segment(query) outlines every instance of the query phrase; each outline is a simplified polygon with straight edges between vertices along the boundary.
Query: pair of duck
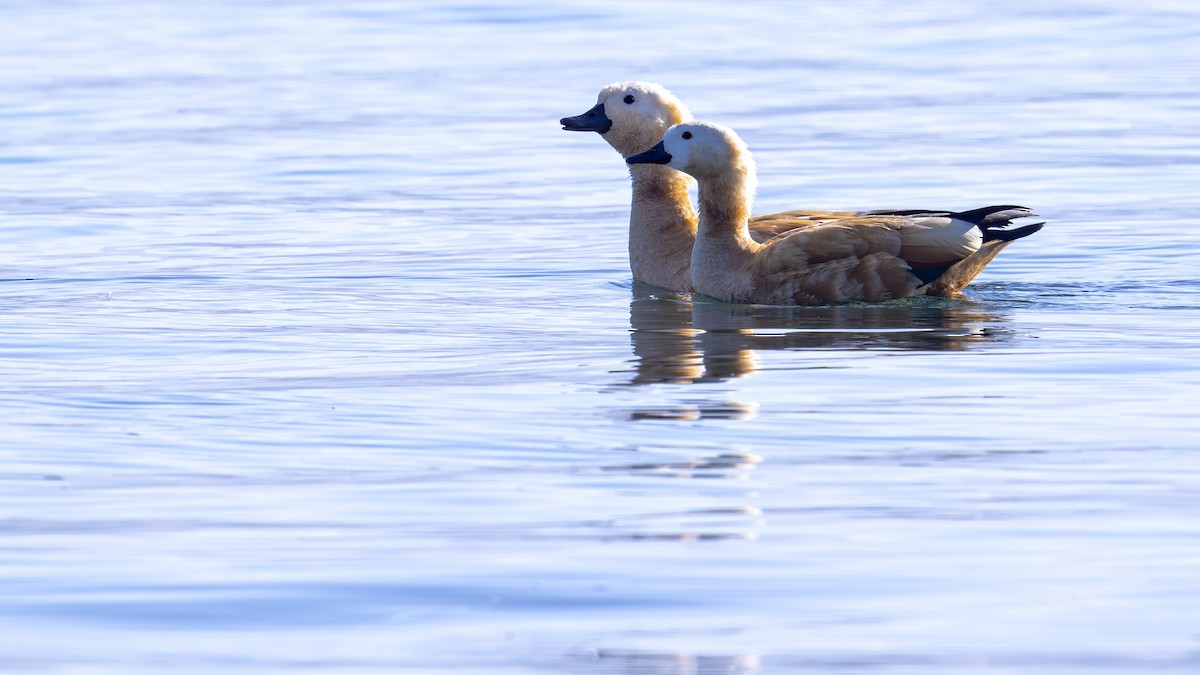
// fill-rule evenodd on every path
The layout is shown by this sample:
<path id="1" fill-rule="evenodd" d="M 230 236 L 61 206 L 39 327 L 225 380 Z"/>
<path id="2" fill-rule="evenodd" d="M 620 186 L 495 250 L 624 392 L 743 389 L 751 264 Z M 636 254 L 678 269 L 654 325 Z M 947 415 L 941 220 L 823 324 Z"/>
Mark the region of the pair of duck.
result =
<path id="1" fill-rule="evenodd" d="M 873 302 L 916 295 L 956 296 L 1010 242 L 1040 230 L 1043 223 L 1010 228 L 1013 219 L 1037 215 L 1023 206 L 1001 205 L 959 212 L 922 210 L 834 211 L 798 210 L 752 217 L 749 213 L 757 182 L 754 162 L 744 142 L 730 128 L 694 120 L 684 104 L 663 87 L 642 81 L 610 84 L 600 92 L 597 104 L 585 113 L 560 120 L 565 131 L 596 131 L 627 160 L 632 177 L 633 195 L 629 237 L 630 263 L 635 280 L 681 293 L 694 292 L 732 303 L 815 305 L 851 301 Z M 697 179 L 699 214 L 688 195 L 689 178 Z"/>

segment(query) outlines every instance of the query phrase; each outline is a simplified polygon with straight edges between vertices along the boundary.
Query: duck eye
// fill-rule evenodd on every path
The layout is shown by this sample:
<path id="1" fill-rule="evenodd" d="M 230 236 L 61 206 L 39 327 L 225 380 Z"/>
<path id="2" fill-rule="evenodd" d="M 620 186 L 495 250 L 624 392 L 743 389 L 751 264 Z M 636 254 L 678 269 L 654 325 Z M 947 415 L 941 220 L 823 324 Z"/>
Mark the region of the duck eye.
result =
<path id="1" fill-rule="evenodd" d="M 624 103 L 628 104 L 632 104 L 636 101 L 635 100 L 634 96 L 630 95 L 626 95 L 623 100 L 624 100 Z"/>
<path id="2" fill-rule="evenodd" d="M 686 140 L 692 138 L 693 136 L 691 132 L 690 131 L 686 131 L 682 133 L 682 138 Z"/>

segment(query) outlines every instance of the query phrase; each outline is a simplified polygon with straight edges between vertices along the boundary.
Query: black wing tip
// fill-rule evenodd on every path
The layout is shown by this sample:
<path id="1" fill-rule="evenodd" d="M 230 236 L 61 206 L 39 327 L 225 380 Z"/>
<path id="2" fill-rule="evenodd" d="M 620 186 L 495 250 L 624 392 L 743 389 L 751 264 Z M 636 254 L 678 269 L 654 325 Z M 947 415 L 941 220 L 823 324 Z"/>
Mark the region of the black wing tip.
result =
<path id="1" fill-rule="evenodd" d="M 1027 207 L 1016 205 L 994 205 L 965 211 L 952 213 L 951 217 L 984 226 L 997 226 L 1006 224 L 1011 220 L 1019 218 L 1035 216 L 1039 215 Z"/>
<path id="2" fill-rule="evenodd" d="M 1018 205 L 993 205 L 959 212 L 944 210 L 912 209 L 882 209 L 866 211 L 865 215 L 923 217 L 949 217 L 973 223 L 982 226 L 999 226 L 1017 218 L 1030 217 L 1039 215 L 1027 207 Z"/>

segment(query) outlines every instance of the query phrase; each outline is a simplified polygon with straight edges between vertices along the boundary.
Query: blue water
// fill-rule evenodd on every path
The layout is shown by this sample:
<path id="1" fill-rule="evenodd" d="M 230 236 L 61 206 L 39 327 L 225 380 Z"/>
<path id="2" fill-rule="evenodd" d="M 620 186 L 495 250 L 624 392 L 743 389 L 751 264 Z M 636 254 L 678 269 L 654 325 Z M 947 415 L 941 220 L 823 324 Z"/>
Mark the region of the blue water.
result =
<path id="1" fill-rule="evenodd" d="M 1200 456 L 1200 277 L 1200 7 L 1187 1 L 722 3 L 595 2 L 458 4 L 402 2 L 6 2 L 0 14 L 0 402 L 0 670 L 16 673 L 420 673 L 689 675 L 807 673 L 1191 673 L 1200 670 Z M 761 185 L 756 213 L 793 208 L 965 208 L 994 203 L 1029 204 L 1049 225 L 1006 250 L 959 301 L 926 299 L 881 305 L 801 308 L 729 307 L 632 285 L 627 266 L 628 179 L 619 157 L 595 135 L 562 133 L 556 120 L 590 108 L 601 85 L 629 78 L 662 82 L 700 117 L 737 128 L 757 157 Z"/>

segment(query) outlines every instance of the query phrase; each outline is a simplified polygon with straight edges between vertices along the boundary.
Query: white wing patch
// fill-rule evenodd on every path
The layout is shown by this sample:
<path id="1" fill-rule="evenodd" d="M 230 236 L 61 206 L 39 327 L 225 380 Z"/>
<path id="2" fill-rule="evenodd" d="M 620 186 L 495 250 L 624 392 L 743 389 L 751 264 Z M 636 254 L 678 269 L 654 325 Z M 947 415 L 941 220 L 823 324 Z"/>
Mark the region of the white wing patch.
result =
<path id="1" fill-rule="evenodd" d="M 982 233 L 976 225 L 966 221 L 942 217 L 918 218 L 914 222 L 897 229 L 901 239 L 900 257 L 908 262 L 918 264 L 932 264 L 953 263 L 972 254 L 982 246 Z"/>

